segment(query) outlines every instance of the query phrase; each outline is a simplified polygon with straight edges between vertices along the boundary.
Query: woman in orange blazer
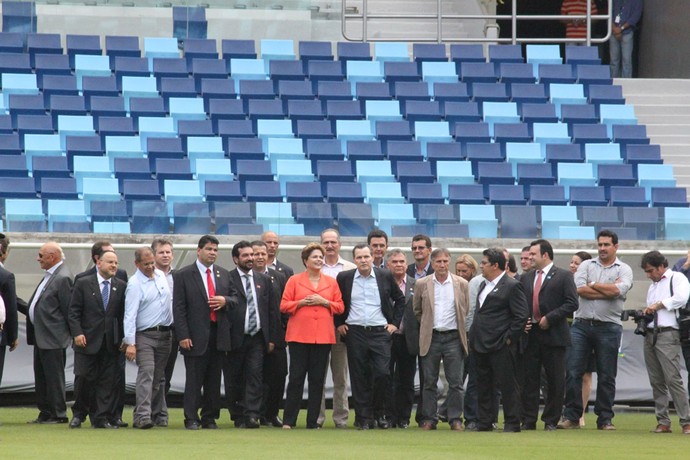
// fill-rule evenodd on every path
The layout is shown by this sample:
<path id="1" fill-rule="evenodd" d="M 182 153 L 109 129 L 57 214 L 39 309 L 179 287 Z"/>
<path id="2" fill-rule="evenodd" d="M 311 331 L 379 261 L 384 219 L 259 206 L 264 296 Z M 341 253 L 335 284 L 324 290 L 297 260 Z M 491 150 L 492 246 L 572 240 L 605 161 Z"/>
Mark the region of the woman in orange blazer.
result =
<path id="1" fill-rule="evenodd" d="M 286 284 L 280 307 L 282 313 L 289 315 L 286 337 L 290 352 L 290 365 L 283 420 L 283 429 L 291 429 L 296 423 L 302 399 L 305 379 L 308 373 L 308 384 L 307 429 L 318 428 L 317 419 L 319 412 L 331 345 L 335 343 L 335 337 L 333 315 L 343 313 L 344 306 L 339 288 L 335 279 L 321 273 L 325 252 L 324 248 L 316 243 L 310 243 L 302 250 L 301 257 L 306 268 L 305 272 L 291 277 Z"/>

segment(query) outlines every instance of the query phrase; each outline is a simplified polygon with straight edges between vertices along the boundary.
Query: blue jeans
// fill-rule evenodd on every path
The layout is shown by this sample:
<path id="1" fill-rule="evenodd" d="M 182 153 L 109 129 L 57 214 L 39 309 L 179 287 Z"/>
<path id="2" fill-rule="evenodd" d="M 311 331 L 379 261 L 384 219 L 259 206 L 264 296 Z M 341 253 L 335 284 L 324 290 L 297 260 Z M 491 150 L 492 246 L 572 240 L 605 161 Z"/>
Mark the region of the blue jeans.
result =
<path id="1" fill-rule="evenodd" d="M 620 41 L 613 36 L 609 41 L 611 74 L 613 78 L 632 78 L 632 58 L 634 31 L 622 35 Z"/>
<path id="2" fill-rule="evenodd" d="M 597 416 L 597 426 L 610 424 L 614 416 L 613 407 L 615 396 L 618 352 L 621 341 L 622 326 L 608 322 L 594 322 L 576 319 L 570 330 L 572 343 L 567 363 L 565 419 L 578 423 L 583 412 L 582 397 L 582 376 L 586 370 L 590 354 L 594 351 L 597 365 L 597 382 L 596 399 L 594 411 Z"/>

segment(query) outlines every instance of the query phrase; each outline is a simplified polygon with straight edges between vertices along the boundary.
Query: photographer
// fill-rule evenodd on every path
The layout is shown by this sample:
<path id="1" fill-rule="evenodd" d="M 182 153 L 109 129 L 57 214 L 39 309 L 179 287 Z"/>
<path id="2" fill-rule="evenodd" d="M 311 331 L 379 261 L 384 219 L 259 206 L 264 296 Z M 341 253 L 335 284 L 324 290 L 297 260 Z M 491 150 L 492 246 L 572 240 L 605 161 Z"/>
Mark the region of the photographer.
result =
<path id="1" fill-rule="evenodd" d="M 680 373 L 680 358 L 681 350 L 676 311 L 685 306 L 690 295 L 690 283 L 687 278 L 668 269 L 668 262 L 659 251 L 650 251 L 642 257 L 641 266 L 647 276 L 652 282 L 647 295 L 647 306 L 644 310 L 644 315 L 653 315 L 653 320 L 647 324 L 648 330 L 644 340 L 644 356 L 648 374 L 653 393 L 657 423 L 654 433 L 671 433 L 671 422 L 669 416 L 669 392 L 673 400 L 676 411 L 678 413 L 683 434 L 690 434 L 690 408 Z"/>

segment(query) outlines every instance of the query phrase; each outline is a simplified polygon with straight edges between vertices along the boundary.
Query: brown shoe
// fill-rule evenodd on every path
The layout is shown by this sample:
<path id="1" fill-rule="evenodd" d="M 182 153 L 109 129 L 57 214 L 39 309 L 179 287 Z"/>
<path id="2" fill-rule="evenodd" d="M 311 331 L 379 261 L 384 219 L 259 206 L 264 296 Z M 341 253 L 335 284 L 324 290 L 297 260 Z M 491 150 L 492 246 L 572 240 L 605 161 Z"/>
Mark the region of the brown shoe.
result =
<path id="1" fill-rule="evenodd" d="M 656 433 L 671 433 L 672 431 L 670 425 L 658 424 L 654 430 L 651 430 L 651 432 Z"/>
<path id="2" fill-rule="evenodd" d="M 690 435 L 690 424 L 685 424 L 687 425 L 683 425 L 682 429 L 682 433 Z"/>
<path id="3" fill-rule="evenodd" d="M 612 424 L 611 423 L 607 423 L 605 424 L 600 425 L 596 428 L 599 430 L 610 431 L 616 431 L 616 427 Z"/>
<path id="4" fill-rule="evenodd" d="M 567 419 L 558 423 L 557 428 L 560 429 L 567 429 L 565 430 L 574 429 L 580 429 L 579 421 L 575 421 L 567 420 Z"/>
<path id="5" fill-rule="evenodd" d="M 464 427 L 461 421 L 457 420 L 454 420 L 450 425 L 450 429 L 453 431 L 464 431 Z"/>
<path id="6" fill-rule="evenodd" d="M 431 422 L 424 422 L 420 425 L 420 429 L 424 431 L 429 431 L 434 430 L 436 429 L 436 425 Z"/>

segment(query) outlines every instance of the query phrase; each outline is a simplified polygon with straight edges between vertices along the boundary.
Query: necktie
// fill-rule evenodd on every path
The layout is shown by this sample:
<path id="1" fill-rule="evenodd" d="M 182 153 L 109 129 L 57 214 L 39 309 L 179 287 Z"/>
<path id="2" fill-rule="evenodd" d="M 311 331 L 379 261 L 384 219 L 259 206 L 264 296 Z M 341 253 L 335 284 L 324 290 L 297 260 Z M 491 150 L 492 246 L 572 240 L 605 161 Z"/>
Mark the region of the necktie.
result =
<path id="1" fill-rule="evenodd" d="M 108 280 L 103 281 L 103 286 L 101 291 L 104 309 L 107 310 L 109 299 L 109 286 L 110 284 Z"/>
<path id="2" fill-rule="evenodd" d="M 247 304 L 247 309 L 248 319 L 247 324 L 246 333 L 252 336 L 258 332 L 257 327 L 256 306 L 253 294 L 250 275 L 244 275 L 246 279 L 246 287 L 245 285 Z"/>
<path id="3" fill-rule="evenodd" d="M 400 325 L 397 331 L 396 332 L 400 334 L 404 333 L 403 332 L 404 322 L 404 314 L 401 320 Z M 406 286 L 406 282 L 404 279 L 399 285 L 399 287 L 402 293 L 405 294 Z"/>
<path id="4" fill-rule="evenodd" d="M 207 268 L 206 272 L 207 278 L 207 282 L 208 298 L 210 299 L 215 296 L 215 287 L 213 283 L 213 279 L 210 268 Z M 211 309 L 210 314 L 210 318 L 213 323 L 217 321 L 216 311 Z"/>
<path id="5" fill-rule="evenodd" d="M 482 281 L 479 287 L 479 289 L 477 297 L 477 308 L 481 308 L 483 301 L 486 297 L 482 297 L 482 293 L 486 286 L 486 281 Z"/>
<path id="6" fill-rule="evenodd" d="M 542 277 L 543 271 L 538 269 L 537 274 L 537 278 L 534 286 L 532 303 L 533 302 L 532 309 L 533 319 L 538 322 L 541 318 L 539 304 L 539 293 L 541 288 L 542 282 Z"/>

